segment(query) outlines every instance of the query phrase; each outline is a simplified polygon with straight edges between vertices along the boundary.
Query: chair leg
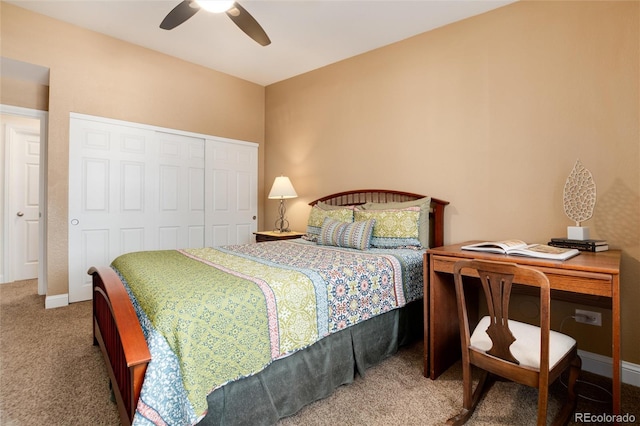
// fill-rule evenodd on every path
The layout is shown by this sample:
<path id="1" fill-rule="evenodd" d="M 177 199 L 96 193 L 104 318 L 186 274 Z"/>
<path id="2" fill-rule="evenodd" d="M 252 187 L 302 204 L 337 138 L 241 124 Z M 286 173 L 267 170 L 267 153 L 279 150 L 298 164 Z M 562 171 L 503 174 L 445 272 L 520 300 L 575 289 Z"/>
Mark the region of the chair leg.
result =
<path id="1" fill-rule="evenodd" d="M 446 423 L 447 425 L 458 426 L 465 424 L 472 415 L 476 408 L 484 393 L 484 391 L 490 388 L 494 381 L 492 376 L 487 371 L 483 371 L 475 390 L 470 398 L 468 402 L 463 403 L 463 409 L 456 415 L 448 419 Z M 464 394 L 466 395 L 471 393 L 472 382 L 471 377 L 463 377 Z"/>
<path id="2" fill-rule="evenodd" d="M 548 385 L 538 389 L 538 409 L 537 426 L 546 426 L 547 416 L 548 398 L 549 390 Z"/>
<path id="3" fill-rule="evenodd" d="M 575 386 L 581 372 L 581 367 L 582 363 L 580 357 L 576 355 L 570 364 L 568 384 L 567 386 L 568 392 L 567 400 L 553 422 L 553 426 L 562 426 L 568 423 L 572 414 L 575 410 L 577 403 L 577 394 L 575 391 Z"/>
<path id="4" fill-rule="evenodd" d="M 575 391 L 575 385 L 581 373 L 582 362 L 580 357 L 576 355 L 576 356 L 572 361 L 570 369 L 570 373 L 568 385 L 568 394 L 569 400 L 574 410 L 577 403 L 577 394 Z"/>

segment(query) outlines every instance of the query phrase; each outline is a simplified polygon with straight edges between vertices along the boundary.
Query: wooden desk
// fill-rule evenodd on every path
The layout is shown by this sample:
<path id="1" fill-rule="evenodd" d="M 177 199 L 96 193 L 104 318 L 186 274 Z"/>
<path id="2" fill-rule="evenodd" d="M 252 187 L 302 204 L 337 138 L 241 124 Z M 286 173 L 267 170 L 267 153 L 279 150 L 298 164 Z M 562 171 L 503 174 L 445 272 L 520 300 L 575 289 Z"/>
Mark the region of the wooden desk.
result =
<path id="1" fill-rule="evenodd" d="M 460 357 L 460 342 L 455 290 L 453 283 L 453 266 L 456 261 L 466 259 L 479 259 L 512 262 L 533 267 L 542 271 L 548 276 L 552 291 L 559 291 L 610 298 L 612 311 L 613 413 L 620 414 L 621 371 L 620 356 L 620 300 L 619 296 L 620 280 L 620 263 L 621 253 L 618 249 L 597 253 L 583 252 L 579 255 L 566 261 L 552 261 L 519 256 L 513 256 L 461 250 L 461 246 L 474 242 L 463 243 L 430 249 L 425 253 L 424 272 L 424 285 L 425 305 L 425 337 L 424 376 L 435 379 Z M 426 337 L 428 329 L 428 346 Z"/>

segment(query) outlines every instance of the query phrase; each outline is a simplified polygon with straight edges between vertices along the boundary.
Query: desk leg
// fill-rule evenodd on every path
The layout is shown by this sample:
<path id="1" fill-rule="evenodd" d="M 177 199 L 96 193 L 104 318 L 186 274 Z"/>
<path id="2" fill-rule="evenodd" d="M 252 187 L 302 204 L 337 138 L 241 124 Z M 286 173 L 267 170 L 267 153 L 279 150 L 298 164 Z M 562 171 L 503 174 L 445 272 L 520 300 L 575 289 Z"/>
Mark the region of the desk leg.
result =
<path id="1" fill-rule="evenodd" d="M 613 365 L 612 378 L 613 414 L 621 414 L 621 366 L 620 327 L 621 320 L 620 313 L 619 275 L 614 275 L 612 282 L 612 359 Z"/>
<path id="2" fill-rule="evenodd" d="M 429 331 L 430 327 L 429 316 L 430 311 L 429 296 L 429 263 L 427 253 L 425 253 L 423 263 L 423 330 L 424 334 L 423 345 L 423 375 L 428 378 L 429 372 L 429 355 L 430 335 Z"/>
<path id="3" fill-rule="evenodd" d="M 456 295 L 452 274 L 435 272 L 432 255 L 430 259 L 429 286 L 429 350 L 430 378 L 435 379 L 461 357 Z"/>

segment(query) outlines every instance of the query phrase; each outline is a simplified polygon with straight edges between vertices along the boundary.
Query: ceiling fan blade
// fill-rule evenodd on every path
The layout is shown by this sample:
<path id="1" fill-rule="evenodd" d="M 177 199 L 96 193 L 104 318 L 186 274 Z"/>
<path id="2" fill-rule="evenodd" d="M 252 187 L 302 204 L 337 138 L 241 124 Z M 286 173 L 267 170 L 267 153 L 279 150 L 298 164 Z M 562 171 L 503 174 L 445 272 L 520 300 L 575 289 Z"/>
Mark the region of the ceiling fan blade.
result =
<path id="1" fill-rule="evenodd" d="M 244 32 L 256 42 L 263 46 L 268 46 L 271 42 L 266 33 L 260 25 L 241 5 L 236 2 L 226 13 L 235 24 Z"/>
<path id="2" fill-rule="evenodd" d="M 201 9 L 195 4 L 191 6 L 192 0 L 184 0 L 175 7 L 175 8 L 170 11 L 161 23 L 160 26 L 161 29 L 170 30 L 178 26 L 183 23 L 196 13 Z"/>

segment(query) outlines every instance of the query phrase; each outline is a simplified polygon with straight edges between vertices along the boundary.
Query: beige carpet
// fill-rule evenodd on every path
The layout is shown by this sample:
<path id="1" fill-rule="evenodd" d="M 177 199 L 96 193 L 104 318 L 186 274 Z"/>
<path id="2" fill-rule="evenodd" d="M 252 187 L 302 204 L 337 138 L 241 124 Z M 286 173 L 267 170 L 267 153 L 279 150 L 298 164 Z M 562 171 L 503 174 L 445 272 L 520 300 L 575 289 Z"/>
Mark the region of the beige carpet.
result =
<path id="1" fill-rule="evenodd" d="M 107 375 L 99 349 L 92 345 L 91 302 L 76 303 L 64 308 L 44 310 L 44 296 L 37 296 L 35 280 L 0 285 L 0 426 L 40 425 L 119 425 L 116 407 L 110 400 Z M 328 398 L 308 406 L 295 415 L 280 422 L 280 426 L 301 425 L 440 425 L 461 407 L 461 384 L 459 363 L 451 368 L 439 380 L 433 381 L 422 377 L 422 342 L 418 342 L 370 370 L 363 379 L 359 377 L 353 384 L 339 388 Z M 537 394 L 535 390 L 505 382 L 497 382 L 487 395 L 468 425 L 517 425 L 535 424 Z M 640 422 L 640 389 L 624 385 L 622 412 L 632 412 Z M 578 410 L 584 412 L 610 412 L 610 405 L 580 399 Z M 610 398 L 606 393 L 588 384 L 580 384 L 580 392 L 599 399 Z M 565 394 L 561 384 L 556 383 L 553 388 L 554 399 L 550 410 L 555 410 L 558 404 L 556 398 Z M 608 380 L 586 373 L 584 380 L 606 386 Z"/>

